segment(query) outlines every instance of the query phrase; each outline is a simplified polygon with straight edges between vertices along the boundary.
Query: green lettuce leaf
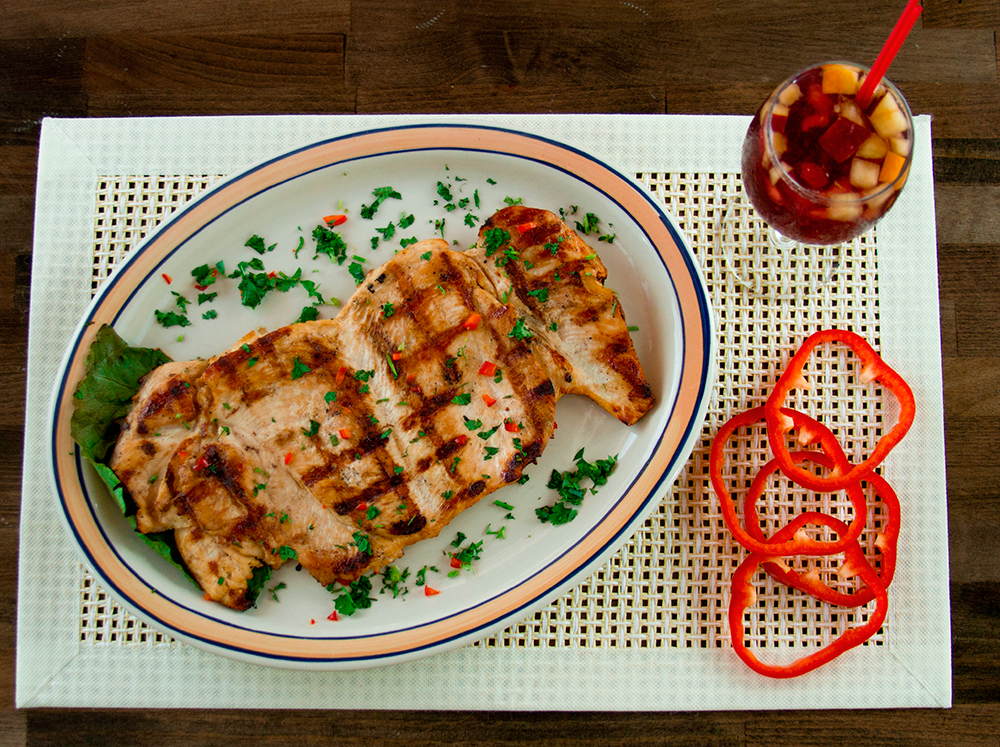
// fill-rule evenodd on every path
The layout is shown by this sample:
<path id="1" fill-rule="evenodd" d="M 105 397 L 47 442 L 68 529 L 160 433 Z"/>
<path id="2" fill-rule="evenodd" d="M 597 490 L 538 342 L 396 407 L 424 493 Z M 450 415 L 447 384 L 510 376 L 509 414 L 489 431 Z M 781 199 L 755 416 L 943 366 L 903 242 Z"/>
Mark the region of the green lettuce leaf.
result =
<path id="1" fill-rule="evenodd" d="M 159 349 L 139 348 L 128 346 L 109 325 L 103 325 L 98 331 L 85 360 L 85 375 L 74 393 L 75 407 L 71 420 L 71 436 L 79 445 L 84 456 L 95 462 L 101 461 L 117 437 L 116 421 L 128 414 L 134 395 L 138 392 L 141 379 L 153 369 L 172 360 Z"/>

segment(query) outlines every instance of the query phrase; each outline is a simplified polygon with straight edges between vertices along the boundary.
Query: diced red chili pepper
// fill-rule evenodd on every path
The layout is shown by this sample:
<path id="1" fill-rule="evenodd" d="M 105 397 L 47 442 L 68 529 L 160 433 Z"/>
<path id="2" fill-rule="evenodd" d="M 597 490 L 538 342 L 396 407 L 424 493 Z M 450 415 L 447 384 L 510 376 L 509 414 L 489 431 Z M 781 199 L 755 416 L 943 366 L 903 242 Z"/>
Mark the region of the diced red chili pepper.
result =
<path id="1" fill-rule="evenodd" d="M 494 376 L 498 368 L 498 367 L 495 363 L 488 361 L 484 361 L 480 368 L 478 372 L 481 375 L 490 376 L 490 377 Z"/>
<path id="2" fill-rule="evenodd" d="M 823 492 L 834 492 L 866 478 L 906 434 L 913 422 L 915 414 L 915 403 L 912 390 L 899 374 L 887 364 L 861 336 L 846 330 L 829 329 L 813 333 L 802 345 L 790 361 L 764 405 L 768 440 L 781 469 L 788 478 L 807 489 Z M 790 456 L 786 444 L 786 433 L 796 425 L 783 416 L 783 404 L 791 390 L 803 385 L 802 369 L 813 350 L 819 344 L 840 342 L 849 346 L 859 358 L 862 367 L 860 378 L 865 384 L 876 380 L 894 394 L 900 405 L 899 421 L 878 442 L 869 457 L 859 464 L 842 469 L 838 466 L 825 478 L 796 465 Z M 810 442 L 810 434 L 799 429 L 798 440 L 804 444 Z"/>
<path id="3" fill-rule="evenodd" d="M 347 368 L 343 366 L 339 368 L 337 373 L 335 377 L 335 383 L 339 385 L 344 381 L 347 372 Z"/>
<path id="4" fill-rule="evenodd" d="M 752 552 L 769 553 L 774 556 L 801 554 L 812 555 L 831 555 L 841 552 L 857 540 L 864 528 L 867 517 L 867 506 L 864 494 L 858 485 L 845 486 L 855 511 L 855 517 L 851 524 L 850 530 L 833 542 L 819 541 L 804 537 L 796 537 L 779 543 L 775 543 L 756 538 L 740 525 L 735 505 L 722 474 L 725 447 L 730 437 L 738 428 L 761 421 L 764 417 L 764 407 L 756 407 L 735 416 L 720 428 L 712 443 L 709 461 L 709 475 L 720 505 L 721 512 L 728 527 L 739 544 Z M 818 442 L 833 464 L 843 468 L 849 463 L 838 441 L 825 426 L 800 412 L 782 407 L 781 413 L 798 427 L 800 434 L 808 432 L 811 442 Z"/>
<path id="5" fill-rule="evenodd" d="M 334 610 L 327 618 L 328 620 L 336 622 L 339 620 L 338 615 L 336 610 Z"/>
<path id="6" fill-rule="evenodd" d="M 310 619 L 310 623 L 311 625 L 315 625 L 316 622 L 315 619 Z"/>
<path id="7" fill-rule="evenodd" d="M 293 461 L 294 455 L 291 451 L 285 455 L 284 460 L 284 465 L 288 465 Z"/>
<path id="8" fill-rule="evenodd" d="M 557 422 L 553 422 L 553 430 L 559 429 L 558 428 L 558 424 Z"/>
<path id="9" fill-rule="evenodd" d="M 393 361 L 397 361 L 401 360 L 402 356 L 402 352 L 396 351 L 395 351 L 390 356 Z"/>
<path id="10" fill-rule="evenodd" d="M 468 435 L 462 434 L 455 438 L 455 441 L 460 445 L 465 445 L 468 440 Z"/>
<path id="11" fill-rule="evenodd" d="M 520 424 L 516 423 L 510 418 L 505 418 L 504 423 L 505 430 L 508 432 L 520 432 L 521 428 Z"/>
<path id="12" fill-rule="evenodd" d="M 177 452 L 177 457 L 181 460 L 185 460 L 188 456 L 188 452 L 184 450 L 181 450 Z"/>
<path id="13" fill-rule="evenodd" d="M 481 317 L 478 313 L 474 312 L 464 321 L 462 326 L 467 330 L 471 331 L 476 329 L 479 325 L 481 321 Z"/>
<path id="14" fill-rule="evenodd" d="M 193 468 L 196 471 L 200 471 L 208 466 L 208 462 L 205 456 L 203 455 L 198 459 Z"/>
<path id="15" fill-rule="evenodd" d="M 162 273 L 162 276 L 164 280 L 165 280 L 167 284 L 171 284 L 172 280 L 171 276 L 165 273 Z"/>
<path id="16" fill-rule="evenodd" d="M 744 641 L 744 613 L 757 599 L 751 583 L 759 565 L 767 561 L 773 561 L 774 553 L 751 553 L 735 572 L 732 580 L 730 604 L 728 614 L 732 645 L 738 656 L 755 672 L 773 678 L 791 678 L 807 673 L 832 660 L 848 650 L 861 644 L 873 635 L 883 624 L 888 608 L 888 596 L 884 585 L 878 575 L 865 558 L 859 545 L 855 542 L 845 549 L 845 557 L 862 581 L 872 592 L 876 601 L 876 608 L 865 624 L 847 630 L 832 642 L 818 651 L 802 657 L 787 665 L 773 665 L 763 663 L 752 653 L 746 649 Z M 818 514 L 816 521 L 832 519 L 828 515 Z"/>
<path id="17" fill-rule="evenodd" d="M 331 227 L 336 226 L 343 224 L 347 220 L 347 216 L 342 214 L 335 214 L 333 215 L 326 216 L 322 219 Z"/>
<path id="18" fill-rule="evenodd" d="M 208 286 L 206 286 L 198 284 L 194 284 L 194 288 L 199 291 L 203 291 L 207 289 Z"/>
<path id="19" fill-rule="evenodd" d="M 530 221 L 517 225 L 517 229 L 519 234 L 523 234 L 537 226 L 536 222 Z"/>
<path id="20" fill-rule="evenodd" d="M 491 396 L 487 393 L 485 393 L 481 396 L 487 407 L 491 407 L 498 401 Z"/>
<path id="21" fill-rule="evenodd" d="M 351 437 L 351 432 L 349 428 L 340 428 L 339 433 L 340 437 L 348 441 Z"/>
<path id="22" fill-rule="evenodd" d="M 431 596 L 436 595 L 440 593 L 439 591 L 429 586 L 425 585 L 424 590 L 425 596 Z"/>
<path id="23" fill-rule="evenodd" d="M 457 558 L 459 557 L 452 556 L 450 562 L 452 568 L 460 569 L 462 566 L 462 562 Z"/>
<path id="24" fill-rule="evenodd" d="M 270 279 L 274 279 L 277 278 L 277 273 L 274 271 L 272 271 L 267 273 L 267 277 Z"/>
<path id="25" fill-rule="evenodd" d="M 355 511 L 356 510 L 364 512 L 368 510 L 368 504 L 364 501 L 362 501 L 357 504 Z"/>

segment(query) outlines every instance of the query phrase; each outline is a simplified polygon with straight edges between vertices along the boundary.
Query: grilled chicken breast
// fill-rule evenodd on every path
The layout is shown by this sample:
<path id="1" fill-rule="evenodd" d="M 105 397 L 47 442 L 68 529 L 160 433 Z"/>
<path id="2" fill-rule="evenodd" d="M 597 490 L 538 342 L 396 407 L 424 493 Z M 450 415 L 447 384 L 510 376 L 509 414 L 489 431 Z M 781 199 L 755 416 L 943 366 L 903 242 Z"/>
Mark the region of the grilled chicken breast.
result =
<path id="1" fill-rule="evenodd" d="M 460 512 L 519 476 L 542 452 L 552 434 L 556 399 L 569 391 L 588 395 L 629 424 L 654 402 L 631 345 L 619 306 L 603 288 L 604 268 L 568 229 L 550 222 L 551 213 L 525 213 L 544 227 L 513 236 L 505 250 L 521 253 L 521 265 L 499 265 L 483 239 L 470 254 L 452 251 L 443 240 L 420 241 L 370 273 L 336 319 L 295 324 L 261 335 L 248 335 L 229 351 L 209 361 L 171 363 L 154 370 L 145 380 L 125 423 L 110 463 L 137 503 L 140 532 L 172 530 L 187 567 L 211 599 L 238 610 L 253 604 L 247 587 L 255 568 L 295 560 L 322 584 L 346 583 L 395 561 L 409 544 L 436 535 Z M 515 226 L 522 216 L 502 210 L 490 227 Z M 545 240 L 565 234 L 555 255 L 544 248 Z M 537 257 L 537 271 L 522 272 L 524 258 Z M 548 302 L 530 292 L 547 282 Z"/>

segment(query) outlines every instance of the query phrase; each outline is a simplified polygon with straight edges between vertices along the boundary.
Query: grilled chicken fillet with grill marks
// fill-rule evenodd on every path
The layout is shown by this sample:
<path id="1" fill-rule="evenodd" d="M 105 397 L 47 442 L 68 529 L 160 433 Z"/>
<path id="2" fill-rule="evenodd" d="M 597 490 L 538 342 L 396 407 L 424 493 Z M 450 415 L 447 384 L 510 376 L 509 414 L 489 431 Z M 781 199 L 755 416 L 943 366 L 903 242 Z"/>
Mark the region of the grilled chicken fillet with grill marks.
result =
<path id="1" fill-rule="evenodd" d="M 209 597 L 236 609 L 248 608 L 247 583 L 255 567 L 294 559 L 323 584 L 351 580 L 398 559 L 406 545 L 438 534 L 456 514 L 520 475 L 523 467 L 541 454 L 553 429 L 555 398 L 552 383 L 526 340 L 511 335 L 518 320 L 512 307 L 501 304 L 490 281 L 471 258 L 434 239 L 412 246 L 369 275 L 336 320 L 300 323 L 252 338 L 205 364 L 168 364 L 150 375 L 137 396 L 110 464 L 134 497 L 149 530 L 173 528 L 186 563 Z M 150 427 L 150 408 L 161 401 L 173 409 L 160 416 L 171 428 Z M 501 381 L 477 373 L 485 361 L 497 364 Z M 145 455 L 157 454 L 156 466 L 139 470 Z M 183 411 L 186 425 L 178 425 L 173 410 Z M 162 478 L 149 483 L 153 467 Z"/>

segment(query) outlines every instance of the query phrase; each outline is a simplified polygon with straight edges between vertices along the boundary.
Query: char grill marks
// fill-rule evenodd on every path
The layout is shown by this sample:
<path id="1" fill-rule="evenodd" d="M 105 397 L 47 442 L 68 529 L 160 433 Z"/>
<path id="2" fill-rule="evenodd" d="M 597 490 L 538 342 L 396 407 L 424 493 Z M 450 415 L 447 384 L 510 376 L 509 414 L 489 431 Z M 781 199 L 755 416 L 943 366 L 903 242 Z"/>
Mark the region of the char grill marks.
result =
<path id="1" fill-rule="evenodd" d="M 479 241 L 471 253 L 501 293 L 508 292 L 515 311 L 525 315 L 527 324 L 542 344 L 534 348 L 549 370 L 558 394 L 575 393 L 588 396 L 629 426 L 651 408 L 655 399 L 634 349 L 621 304 L 612 291 L 603 286 L 608 273 L 596 252 L 552 212 L 514 205 L 495 214 L 481 228 Z"/>

